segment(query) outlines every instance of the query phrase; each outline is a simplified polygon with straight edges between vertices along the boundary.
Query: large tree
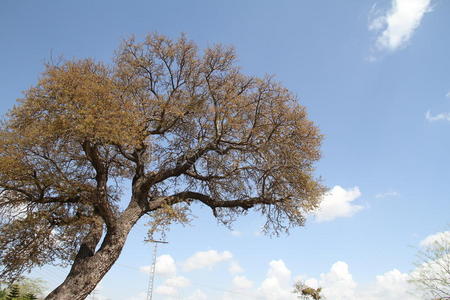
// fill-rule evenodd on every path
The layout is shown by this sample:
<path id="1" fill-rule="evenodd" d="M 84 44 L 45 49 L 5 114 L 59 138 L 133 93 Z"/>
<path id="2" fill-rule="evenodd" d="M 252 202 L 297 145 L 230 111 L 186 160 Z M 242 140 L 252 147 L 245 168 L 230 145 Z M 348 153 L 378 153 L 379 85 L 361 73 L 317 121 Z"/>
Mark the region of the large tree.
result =
<path id="1" fill-rule="evenodd" d="M 192 204 L 199 203 L 209 207 L 216 218 L 226 224 L 253 209 L 266 217 L 265 230 L 276 233 L 304 224 L 305 216 L 317 206 L 324 189 L 313 174 L 315 161 L 319 160 L 321 136 L 294 95 L 270 77 L 259 78 L 244 75 L 236 65 L 234 49 L 217 45 L 199 52 L 195 44 L 183 36 L 175 41 L 153 33 L 142 42 L 129 39 L 121 45 L 112 64 L 108 65 L 88 59 L 67 61 L 47 66 L 36 86 L 27 90 L 23 99 L 9 112 L 0 130 L 0 212 L 0 239 L 1 277 L 12 279 L 36 266 L 47 264 L 71 264 L 68 278 L 45 299 L 84 299 L 108 271 L 119 256 L 129 232 L 139 219 L 148 214 L 152 232 L 175 221 L 187 222 Z M 125 200 L 121 191 L 127 184 L 132 195 Z"/>

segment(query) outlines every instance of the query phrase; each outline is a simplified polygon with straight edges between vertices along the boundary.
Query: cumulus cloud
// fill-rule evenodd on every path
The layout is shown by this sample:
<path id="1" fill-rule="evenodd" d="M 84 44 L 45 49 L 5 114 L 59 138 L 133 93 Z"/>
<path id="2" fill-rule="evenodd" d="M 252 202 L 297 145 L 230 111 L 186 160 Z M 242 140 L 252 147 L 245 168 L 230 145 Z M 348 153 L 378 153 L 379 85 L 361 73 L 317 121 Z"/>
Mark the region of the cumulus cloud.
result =
<path id="1" fill-rule="evenodd" d="M 347 190 L 338 185 L 336 185 L 324 196 L 319 207 L 315 213 L 317 222 L 321 222 L 330 221 L 340 217 L 350 217 L 359 211 L 363 209 L 363 206 L 351 203 L 361 196 L 361 193 L 358 187 L 355 187 Z"/>
<path id="2" fill-rule="evenodd" d="M 184 262 L 183 267 L 185 271 L 190 271 L 198 269 L 207 268 L 211 268 L 218 263 L 232 259 L 232 254 L 228 251 L 219 252 L 215 250 L 210 250 L 208 251 L 204 251 L 195 253 L 194 255 L 190 257 Z"/>
<path id="3" fill-rule="evenodd" d="M 403 46 L 409 41 L 415 31 L 419 26 L 425 13 L 430 12 L 431 10 L 431 0 L 392 0 L 391 7 L 388 11 L 382 13 L 376 12 L 374 17 L 371 17 L 369 24 L 369 30 L 379 33 L 376 40 L 376 48 L 379 50 L 383 50 L 394 51 Z"/>
<path id="4" fill-rule="evenodd" d="M 235 276 L 232 281 L 233 285 L 234 288 L 242 290 L 243 289 L 248 289 L 252 287 L 253 286 L 253 282 L 248 279 L 244 276 Z"/>
<path id="5" fill-rule="evenodd" d="M 358 285 L 353 278 L 349 268 L 348 264 L 342 261 L 338 261 L 332 265 L 329 272 L 321 274 L 319 279 L 312 278 L 305 280 L 306 284 L 314 288 L 323 287 L 323 294 L 326 299 L 345 300 L 396 300 L 400 299 L 417 300 L 424 299 L 419 295 L 410 293 L 414 290 L 414 286 L 409 282 L 410 274 L 401 272 L 396 269 L 387 272 L 381 275 L 376 276 L 375 282 L 367 285 Z"/>
<path id="6" fill-rule="evenodd" d="M 285 263 L 281 260 L 274 260 L 269 263 L 269 269 L 267 273 L 267 277 L 263 281 L 258 289 L 258 295 L 264 299 L 271 300 L 285 300 L 296 299 L 292 293 L 291 271 L 286 267 Z"/>
<path id="7" fill-rule="evenodd" d="M 180 288 L 184 288 L 190 286 L 191 284 L 190 280 L 183 276 L 177 275 L 177 269 L 175 261 L 171 256 L 166 254 L 161 256 L 157 257 L 155 265 L 155 274 L 163 276 L 167 278 L 162 284 L 156 287 L 155 293 L 160 295 L 170 297 L 174 297 L 178 296 L 179 290 Z M 151 272 L 151 266 L 144 266 L 139 268 L 142 272 L 149 273 Z M 137 295 L 134 299 L 138 299 L 142 295 Z"/>
<path id="8" fill-rule="evenodd" d="M 207 296 L 202 290 L 198 289 L 196 290 L 195 290 L 193 294 L 186 299 L 188 300 L 207 300 L 208 298 Z"/>
<path id="9" fill-rule="evenodd" d="M 180 288 L 186 287 L 190 285 L 190 281 L 186 277 L 180 276 L 175 276 L 168 279 L 164 282 L 164 286 L 165 285 L 173 287 Z"/>
<path id="10" fill-rule="evenodd" d="M 450 121 L 450 113 L 440 113 L 436 115 L 433 116 L 430 111 L 427 111 L 425 115 L 425 117 L 429 122 L 442 121 Z"/>
<path id="11" fill-rule="evenodd" d="M 180 290 L 178 289 L 187 287 L 191 285 L 190 281 L 186 278 L 182 276 L 174 276 L 170 278 L 169 278 L 163 282 L 164 283 L 160 285 L 155 289 L 155 293 L 161 295 L 174 297 L 178 295 Z"/>
<path id="12" fill-rule="evenodd" d="M 345 262 L 339 261 L 332 265 L 331 270 L 327 273 L 319 275 L 321 278 L 318 285 L 323 287 L 323 292 L 326 297 L 330 299 L 355 299 L 355 292 L 356 284 L 351 275 L 348 266 Z"/>
<path id="13" fill-rule="evenodd" d="M 381 275 L 376 276 L 376 280 L 375 284 L 371 287 L 369 287 L 366 291 L 362 290 L 360 293 L 362 299 L 373 300 L 381 299 L 386 300 L 409 299 L 411 300 L 418 299 L 416 300 L 423 299 L 410 293 L 414 288 L 408 281 L 410 279 L 410 275 L 406 273 L 403 273 L 396 269 L 394 269 L 385 273 Z"/>
<path id="14" fill-rule="evenodd" d="M 158 257 L 157 257 L 155 265 L 155 273 L 159 275 L 168 276 L 174 276 L 176 273 L 176 267 L 175 260 L 169 255 L 162 255 Z M 147 265 L 149 266 L 144 266 L 140 267 L 141 272 L 150 273 L 151 269 L 151 265 Z"/>
<path id="15" fill-rule="evenodd" d="M 292 272 L 282 259 L 270 261 L 265 278 L 258 284 L 243 275 L 234 275 L 231 281 L 231 290 L 224 293 L 223 300 L 227 299 L 240 300 L 255 298 L 270 300 L 297 300 L 296 295 L 292 293 L 293 285 L 296 280 L 300 279 L 313 288 L 322 287 L 324 296 L 328 299 L 341 300 L 395 300 L 399 299 L 418 300 L 422 299 L 421 295 L 410 294 L 415 289 L 410 282 L 411 274 L 403 273 L 396 269 L 377 276 L 372 283 L 362 285 L 357 283 L 351 274 L 349 265 L 343 261 L 338 261 L 331 265 L 329 271 L 321 274 L 316 278 L 303 276 L 292 277 Z M 186 261 L 189 270 L 194 269 L 209 267 L 221 261 L 229 260 L 233 257 L 229 251 L 220 252 L 213 250 L 196 253 Z M 173 273 L 162 284 L 156 287 L 155 293 L 168 299 L 180 297 L 180 289 L 193 286 L 188 278 Z M 218 298 L 197 289 L 186 299 L 195 300 Z M 440 238 L 447 236 L 450 232 L 440 232 L 424 239 L 420 244 L 427 245 Z M 165 261 L 167 265 L 176 264 L 166 256 L 159 261 Z M 137 300 L 143 297 L 142 293 L 130 299 Z M 237 261 L 231 260 L 230 266 L 234 263 L 239 265 Z"/>
<path id="16" fill-rule="evenodd" d="M 178 291 L 175 287 L 164 285 L 160 285 L 155 289 L 155 293 L 161 295 L 167 296 L 171 296 L 173 297 L 177 296 L 178 292 Z"/>
<path id="17" fill-rule="evenodd" d="M 287 268 L 283 260 L 274 260 L 269 263 L 269 269 L 267 273 L 267 277 L 271 277 L 275 278 L 280 281 L 286 282 L 290 280 L 291 275 L 291 271 Z"/>
<path id="18" fill-rule="evenodd" d="M 288 300 L 295 299 L 291 291 L 292 287 L 287 287 L 280 281 L 273 277 L 269 277 L 264 280 L 258 290 L 260 297 L 264 299 L 271 300 Z"/>
<path id="19" fill-rule="evenodd" d="M 396 300 L 400 299 L 417 300 L 423 299 L 423 295 L 418 294 L 414 287 L 409 281 L 412 276 L 408 273 L 403 273 L 396 269 L 387 272 L 381 275 L 378 275 L 372 283 L 363 285 L 357 283 L 354 279 L 346 262 L 338 261 L 333 264 L 328 272 L 320 274 L 319 278 L 296 277 L 294 281 L 291 278 L 291 272 L 282 260 L 270 262 L 266 278 L 262 282 L 258 288 L 257 296 L 264 299 L 279 300 L 293 300 L 298 298 L 292 293 L 292 287 L 293 283 L 301 278 L 305 284 L 313 288 L 322 287 L 322 292 L 326 299 L 341 300 Z"/>
<path id="20" fill-rule="evenodd" d="M 331 265 L 330 269 L 316 277 L 300 276 L 293 277 L 292 273 L 282 259 L 269 261 L 267 274 L 258 284 L 243 274 L 232 276 L 230 290 L 224 292 L 222 299 L 245 300 L 251 298 L 256 298 L 269 300 L 297 300 L 296 295 L 292 293 L 294 282 L 300 279 L 308 285 L 314 288 L 321 287 L 326 299 L 343 300 L 395 300 L 399 299 L 418 300 L 423 299 L 423 295 L 410 293 L 416 292 L 413 285 L 409 282 L 413 273 L 403 273 L 396 269 L 391 270 L 375 277 L 371 283 L 358 284 L 351 273 L 349 265 L 343 261 L 338 261 Z M 162 284 L 156 287 L 155 293 L 167 299 L 175 299 L 182 295 L 180 290 L 194 285 L 188 278 L 176 274 L 175 261 L 168 255 L 158 257 L 161 266 L 165 266 L 166 274 L 171 274 Z M 242 273 L 243 271 L 239 264 L 228 251 L 209 250 L 196 253 L 185 261 L 183 269 L 187 271 L 211 267 L 220 262 L 230 261 L 230 269 L 235 268 L 234 273 Z M 436 241 L 450 236 L 450 231 L 436 233 L 427 237 L 419 244 L 426 246 Z M 216 295 L 211 295 L 197 289 L 185 299 L 195 300 L 218 299 Z M 136 300 L 142 298 L 143 294 L 129 299 Z"/>
<path id="21" fill-rule="evenodd" d="M 231 274 L 243 273 L 244 271 L 244 270 L 237 261 L 232 261 L 229 266 L 228 270 L 230 273 Z"/>
<path id="22" fill-rule="evenodd" d="M 141 292 L 135 296 L 129 297 L 125 299 L 127 300 L 146 300 L 147 298 L 147 293 L 145 292 Z"/>
<path id="23" fill-rule="evenodd" d="M 420 246 L 425 247 L 429 247 L 433 246 L 436 242 L 442 242 L 447 240 L 450 241 L 450 231 L 446 231 L 444 232 L 439 232 L 428 236 L 420 242 Z"/>

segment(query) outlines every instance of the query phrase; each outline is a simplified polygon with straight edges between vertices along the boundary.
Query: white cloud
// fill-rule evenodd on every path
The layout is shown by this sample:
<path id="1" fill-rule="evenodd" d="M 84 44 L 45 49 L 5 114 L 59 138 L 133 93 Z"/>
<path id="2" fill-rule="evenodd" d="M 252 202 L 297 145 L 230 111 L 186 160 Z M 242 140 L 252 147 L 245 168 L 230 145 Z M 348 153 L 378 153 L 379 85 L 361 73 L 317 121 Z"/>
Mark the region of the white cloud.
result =
<path id="1" fill-rule="evenodd" d="M 175 276 L 168 279 L 164 282 L 164 285 L 170 286 L 172 287 L 181 288 L 185 287 L 190 286 L 190 280 L 183 276 Z"/>
<path id="2" fill-rule="evenodd" d="M 169 296 L 173 296 L 173 297 L 178 295 L 178 291 L 175 287 L 164 285 L 160 285 L 155 289 L 155 293 L 160 295 Z"/>
<path id="3" fill-rule="evenodd" d="M 249 289 L 253 286 L 253 282 L 248 279 L 244 276 L 235 276 L 232 281 L 234 288 L 242 290 L 243 289 Z"/>
<path id="4" fill-rule="evenodd" d="M 180 288 L 184 288 L 189 286 L 191 285 L 190 280 L 182 276 L 174 276 L 164 281 L 164 283 L 160 285 L 155 289 L 155 293 L 162 295 L 169 296 L 173 297 L 178 296 Z"/>
<path id="5" fill-rule="evenodd" d="M 207 296 L 202 290 L 198 289 L 196 290 L 195 290 L 193 294 L 186 299 L 188 300 L 207 300 L 208 298 Z"/>
<path id="6" fill-rule="evenodd" d="M 428 236 L 420 242 L 420 246 L 425 247 L 429 247 L 433 246 L 436 242 L 442 242 L 446 240 L 449 240 L 450 242 L 450 231 L 445 231 L 447 232 L 439 232 Z"/>
<path id="7" fill-rule="evenodd" d="M 396 269 L 394 269 L 385 273 L 381 275 L 376 276 L 376 282 L 373 287 L 368 289 L 364 299 L 384 299 L 388 300 L 407 299 L 420 299 L 409 293 L 414 289 L 408 281 L 410 277 L 408 273 L 403 273 Z M 365 295 L 364 291 L 362 291 L 361 295 Z"/>
<path id="8" fill-rule="evenodd" d="M 291 271 L 287 268 L 283 260 L 274 260 L 269 263 L 269 269 L 267 273 L 267 277 L 273 277 L 280 281 L 286 282 L 290 280 L 291 275 Z"/>
<path id="9" fill-rule="evenodd" d="M 450 90 L 446 95 L 447 98 L 450 98 Z"/>
<path id="10" fill-rule="evenodd" d="M 160 255 L 162 256 L 157 257 L 155 267 L 155 273 L 160 275 L 167 276 L 174 276 L 176 273 L 176 267 L 175 260 L 169 255 Z M 140 272 L 150 273 L 151 269 L 151 265 L 147 265 L 149 266 L 144 266 L 140 267 Z"/>
<path id="11" fill-rule="evenodd" d="M 341 300 L 396 300 L 400 299 L 417 300 L 423 299 L 420 295 L 414 295 L 410 293 L 414 290 L 414 286 L 408 282 L 410 275 L 406 273 L 402 273 L 396 269 L 387 272 L 381 275 L 376 276 L 376 281 L 368 285 L 359 285 L 355 282 L 351 273 L 350 273 L 348 263 L 340 261 L 333 264 L 329 272 L 321 275 L 319 280 L 312 278 L 305 281 L 306 284 L 314 288 L 323 287 L 323 294 L 326 299 Z"/>
<path id="12" fill-rule="evenodd" d="M 258 289 L 258 294 L 263 298 L 269 300 L 284 300 L 297 299 L 292 292 L 291 271 L 286 267 L 285 263 L 281 260 L 274 260 L 269 263 L 269 269 L 267 273 L 267 277 L 263 281 Z"/>
<path id="13" fill-rule="evenodd" d="M 232 230 L 234 231 L 231 231 L 231 235 L 233 235 L 235 237 L 240 237 L 244 234 L 241 232 L 236 230 Z"/>
<path id="14" fill-rule="evenodd" d="M 339 300 L 395 300 L 399 299 L 418 300 L 424 298 L 419 295 L 409 294 L 415 289 L 409 281 L 411 275 L 395 269 L 375 277 L 373 283 L 361 285 L 355 281 L 346 262 L 338 261 L 333 264 L 328 272 L 322 273 L 316 278 L 304 276 L 293 277 L 292 273 L 282 259 L 270 261 L 265 278 L 258 284 L 242 274 L 234 276 L 231 281 L 231 290 L 224 293 L 222 299 L 245 300 L 251 298 L 256 298 L 270 300 L 297 300 L 296 295 L 292 293 L 294 282 L 300 279 L 313 288 L 322 287 L 324 296 L 328 299 Z M 155 289 L 155 293 L 167 299 L 176 299 L 182 295 L 180 289 L 192 286 L 188 278 L 176 274 L 176 269 L 172 269 L 171 265 L 175 266 L 175 261 L 168 255 L 158 257 L 159 262 L 165 262 L 166 270 L 170 270 L 171 276 Z M 230 265 L 240 266 L 238 262 L 232 259 L 232 254 L 227 251 L 220 252 L 213 250 L 196 253 L 184 263 L 188 270 L 210 267 L 221 261 L 231 260 Z M 217 299 L 217 294 L 208 294 L 198 289 L 186 299 L 194 300 Z M 420 245 L 427 245 L 450 234 L 450 231 L 430 235 L 422 241 Z M 142 293 L 128 300 L 144 299 L 146 294 Z"/>
<path id="15" fill-rule="evenodd" d="M 256 230 L 253 234 L 254 236 L 259 237 L 263 236 L 263 230 L 262 228 L 258 230 Z"/>
<path id="16" fill-rule="evenodd" d="M 351 275 L 349 271 L 348 266 L 345 262 L 339 261 L 332 265 L 331 269 L 328 273 L 319 275 L 321 278 L 319 282 L 319 286 L 323 287 L 323 292 L 326 297 L 330 299 L 355 299 L 355 292 L 356 284 Z"/>
<path id="17" fill-rule="evenodd" d="M 162 284 L 156 287 L 155 292 L 157 294 L 170 297 L 174 297 L 178 296 L 179 289 L 187 287 L 191 285 L 191 283 L 189 279 L 183 276 L 177 276 L 177 270 L 175 260 L 169 255 L 162 255 L 157 257 L 155 265 L 155 273 L 159 275 L 163 276 L 167 278 Z M 150 273 L 151 269 L 151 266 L 144 266 L 140 268 L 141 272 Z M 139 299 L 143 295 L 139 295 L 130 299 Z"/>
<path id="18" fill-rule="evenodd" d="M 229 260 L 232 258 L 232 254 L 228 251 L 219 252 L 215 250 L 210 250 L 208 251 L 204 251 L 195 253 L 195 254 L 187 259 L 183 265 L 184 271 L 189 271 L 197 269 L 208 268 L 212 268 L 214 265 L 223 261 Z"/>
<path id="19" fill-rule="evenodd" d="M 147 298 L 147 293 L 145 292 L 140 292 L 140 293 L 135 296 L 133 296 L 125 299 L 128 300 L 146 300 Z"/>
<path id="20" fill-rule="evenodd" d="M 230 273 L 231 274 L 243 273 L 244 271 L 244 270 L 237 261 L 232 261 L 229 266 L 228 270 Z"/>
<path id="21" fill-rule="evenodd" d="M 165 296 L 172 297 L 178 296 L 178 289 L 187 287 L 191 285 L 190 280 L 185 277 L 181 276 L 177 276 L 177 269 L 175 261 L 171 256 L 166 254 L 161 256 L 157 257 L 155 265 L 155 273 L 159 275 L 163 276 L 167 278 L 164 282 L 155 289 L 155 293 L 161 295 Z M 151 271 L 151 266 L 144 266 L 139 268 L 141 272 L 150 273 Z M 141 299 L 142 295 L 141 294 L 129 299 Z"/>
<path id="22" fill-rule="evenodd" d="M 321 222 L 330 221 L 335 219 L 339 217 L 350 217 L 364 208 L 362 206 L 351 203 L 361 196 L 361 193 L 358 187 L 356 187 L 347 190 L 336 184 L 328 193 L 326 193 L 322 200 L 318 209 L 315 213 L 317 222 Z"/>
<path id="23" fill-rule="evenodd" d="M 367 285 L 358 285 L 352 275 L 346 262 L 338 261 L 332 265 L 330 269 L 327 273 L 322 273 L 318 278 L 307 278 L 303 276 L 296 277 L 295 280 L 291 280 L 291 273 L 282 260 L 271 262 L 267 276 L 261 284 L 258 290 L 258 295 L 264 299 L 289 300 L 297 299 L 292 292 L 292 288 L 293 282 L 301 279 L 309 286 L 315 288 L 322 287 L 322 293 L 326 299 L 341 300 L 396 300 L 400 299 L 415 300 L 420 300 L 424 298 L 418 294 L 411 294 L 415 287 L 407 281 L 410 279 L 410 274 L 401 272 L 396 269 L 387 272 L 381 275 L 376 276 L 375 281 Z"/>
<path id="24" fill-rule="evenodd" d="M 260 297 L 264 299 L 271 300 L 287 300 L 296 299 L 291 292 L 292 288 L 291 286 L 287 287 L 281 282 L 277 280 L 277 279 L 273 277 L 269 277 L 264 280 L 258 290 Z"/>
<path id="25" fill-rule="evenodd" d="M 381 198 L 396 197 L 401 195 L 398 192 L 394 191 L 389 191 L 384 193 L 380 193 L 376 195 L 375 194 L 375 198 Z"/>
<path id="26" fill-rule="evenodd" d="M 405 45 L 410 39 L 416 29 L 418 28 L 425 13 L 431 11 L 431 0 L 392 0 L 391 9 L 383 14 L 371 19 L 369 23 L 369 30 L 377 32 L 378 36 L 376 40 L 376 46 L 378 50 L 384 50 L 393 51 Z"/>
<path id="27" fill-rule="evenodd" d="M 428 121 L 432 122 L 445 120 L 443 121 L 450 121 L 450 113 L 440 113 L 434 116 L 432 115 L 430 111 L 427 111 L 425 115 L 425 117 Z"/>

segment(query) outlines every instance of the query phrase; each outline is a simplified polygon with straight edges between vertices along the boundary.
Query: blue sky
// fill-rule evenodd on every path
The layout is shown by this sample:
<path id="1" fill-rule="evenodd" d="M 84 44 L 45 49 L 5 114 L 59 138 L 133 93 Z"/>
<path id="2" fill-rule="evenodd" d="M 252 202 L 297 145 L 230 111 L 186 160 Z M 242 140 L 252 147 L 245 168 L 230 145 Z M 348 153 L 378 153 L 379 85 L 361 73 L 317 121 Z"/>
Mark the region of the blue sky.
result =
<path id="1" fill-rule="evenodd" d="M 405 295 L 408 273 L 414 269 L 415 253 L 426 236 L 447 230 L 450 219 L 450 162 L 448 133 L 450 129 L 450 2 L 441 0 L 407 0 L 289 1 L 249 0 L 209 1 L 205 0 L 131 1 L 31 1 L 3 0 L 0 4 L 0 110 L 2 114 L 12 107 L 22 91 L 35 84 L 45 62 L 62 55 L 68 59 L 89 57 L 109 62 L 121 40 L 134 33 L 138 39 L 154 31 L 176 38 L 183 32 L 202 48 L 217 43 L 235 46 L 243 71 L 253 75 L 275 74 L 277 79 L 296 94 L 324 135 L 323 157 L 317 165 L 316 173 L 330 189 L 318 214 L 309 218 L 305 227 L 293 230 L 289 236 L 270 238 L 257 233 L 264 220 L 251 214 L 235 223 L 233 232 L 217 224 L 208 210 L 195 207 L 197 217 L 189 227 L 174 226 L 168 234 L 169 245 L 160 246 L 155 299 L 294 299 L 290 293 L 292 283 L 299 276 L 313 285 L 317 283 L 325 288 L 330 299 L 418 299 L 413 295 Z M 141 270 L 151 262 L 151 246 L 143 243 L 146 230 L 142 222 L 131 234 L 117 265 L 106 275 L 98 290 L 97 299 L 128 300 L 144 299 L 149 275 Z M 62 269 L 47 267 L 32 273 L 48 280 L 49 289 L 59 283 L 66 271 Z"/>

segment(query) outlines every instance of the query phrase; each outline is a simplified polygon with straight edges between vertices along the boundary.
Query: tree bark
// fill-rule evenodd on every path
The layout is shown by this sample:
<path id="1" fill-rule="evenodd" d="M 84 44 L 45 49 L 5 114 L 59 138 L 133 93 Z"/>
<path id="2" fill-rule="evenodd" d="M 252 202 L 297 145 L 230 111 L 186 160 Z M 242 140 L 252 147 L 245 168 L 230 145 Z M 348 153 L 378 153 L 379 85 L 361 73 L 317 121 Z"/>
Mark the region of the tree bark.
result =
<path id="1" fill-rule="evenodd" d="M 142 215 L 142 209 L 134 202 L 122 215 L 118 220 L 114 228 L 108 230 L 103 240 L 101 247 L 95 253 L 95 249 L 90 255 L 80 254 L 81 251 L 89 253 L 85 247 L 81 247 L 68 275 L 62 284 L 61 284 L 44 299 L 49 300 L 83 300 L 90 294 L 116 261 L 120 254 L 126 241 L 128 235 L 134 225 Z"/>

